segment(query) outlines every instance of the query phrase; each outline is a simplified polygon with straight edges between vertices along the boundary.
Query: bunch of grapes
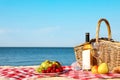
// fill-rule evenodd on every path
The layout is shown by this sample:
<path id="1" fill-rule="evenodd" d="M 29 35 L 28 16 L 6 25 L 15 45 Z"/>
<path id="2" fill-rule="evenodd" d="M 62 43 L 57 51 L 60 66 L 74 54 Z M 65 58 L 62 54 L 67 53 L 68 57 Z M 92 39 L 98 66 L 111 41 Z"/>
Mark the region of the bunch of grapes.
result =
<path id="1" fill-rule="evenodd" d="M 55 73 L 62 72 L 63 71 L 62 64 L 61 66 L 60 62 L 56 61 L 45 60 L 47 61 L 42 62 L 38 68 L 37 67 L 37 72 L 40 73 Z"/>

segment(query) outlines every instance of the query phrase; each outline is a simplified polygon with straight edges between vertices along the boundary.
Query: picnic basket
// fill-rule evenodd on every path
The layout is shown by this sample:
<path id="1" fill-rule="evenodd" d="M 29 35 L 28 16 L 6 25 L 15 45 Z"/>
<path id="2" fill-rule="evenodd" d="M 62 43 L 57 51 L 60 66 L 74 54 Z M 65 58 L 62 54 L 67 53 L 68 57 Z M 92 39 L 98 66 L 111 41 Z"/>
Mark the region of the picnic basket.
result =
<path id="1" fill-rule="evenodd" d="M 90 44 L 92 44 L 93 47 L 94 47 L 93 43 L 94 45 L 95 43 L 99 45 L 98 48 L 97 52 L 100 52 L 96 54 L 100 54 L 99 55 L 99 59 L 102 60 L 100 61 L 97 61 L 97 64 L 101 64 L 99 63 L 102 61 L 103 62 L 109 63 L 108 64 L 109 70 L 111 71 L 114 67 L 119 66 L 120 66 L 120 43 L 116 41 L 113 41 L 111 34 L 111 30 L 109 22 L 105 19 L 103 18 L 101 18 L 98 22 L 96 30 L 96 35 L 95 39 L 91 39 Z M 80 44 L 82 45 L 79 45 L 75 47 L 74 46 L 75 56 L 77 61 L 80 67 L 81 65 L 82 67 L 82 62 L 81 64 L 82 60 L 82 55 L 83 45 L 85 44 Z M 103 22 L 105 22 L 106 26 L 107 26 L 108 34 L 108 38 L 99 38 L 100 24 Z M 96 61 L 95 58 L 93 62 Z M 93 50 L 93 52 L 95 52 L 94 49 Z M 93 53 L 95 54 L 97 53 Z"/>

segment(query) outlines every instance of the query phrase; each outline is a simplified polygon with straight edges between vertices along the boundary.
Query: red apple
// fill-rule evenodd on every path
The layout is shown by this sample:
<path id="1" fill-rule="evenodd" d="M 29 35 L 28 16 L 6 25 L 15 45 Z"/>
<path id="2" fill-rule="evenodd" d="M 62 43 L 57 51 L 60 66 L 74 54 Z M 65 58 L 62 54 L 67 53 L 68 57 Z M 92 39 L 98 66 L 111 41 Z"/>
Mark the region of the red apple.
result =
<path id="1" fill-rule="evenodd" d="M 94 65 L 91 70 L 93 74 L 97 74 L 98 72 L 98 66 L 96 65 Z"/>

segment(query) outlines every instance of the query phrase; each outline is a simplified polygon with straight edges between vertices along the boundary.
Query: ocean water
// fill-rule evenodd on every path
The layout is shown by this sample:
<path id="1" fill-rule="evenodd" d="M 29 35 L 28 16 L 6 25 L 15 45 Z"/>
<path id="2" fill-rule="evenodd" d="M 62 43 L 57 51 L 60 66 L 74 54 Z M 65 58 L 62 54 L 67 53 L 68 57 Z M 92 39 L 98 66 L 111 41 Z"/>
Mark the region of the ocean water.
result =
<path id="1" fill-rule="evenodd" d="M 42 62 L 46 60 L 49 60 L 58 61 L 63 65 L 70 65 L 76 60 L 75 58 L 74 49 L 71 47 L 0 47 L 0 66 L 6 66 L 4 65 L 15 66 L 25 66 L 38 65 Z"/>

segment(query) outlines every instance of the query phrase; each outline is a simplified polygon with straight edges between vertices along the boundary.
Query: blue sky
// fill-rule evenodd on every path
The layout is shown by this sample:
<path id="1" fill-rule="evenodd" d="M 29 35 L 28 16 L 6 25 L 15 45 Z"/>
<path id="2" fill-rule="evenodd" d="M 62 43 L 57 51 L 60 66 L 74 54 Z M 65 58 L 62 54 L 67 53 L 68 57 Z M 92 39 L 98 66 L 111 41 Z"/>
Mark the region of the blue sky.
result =
<path id="1" fill-rule="evenodd" d="M 11 47 L 9 46 L 16 47 L 33 47 L 31 46 L 38 47 L 73 47 L 84 42 L 84 35 L 86 32 L 90 32 L 91 36 L 91 38 L 95 38 L 96 29 L 97 23 L 100 18 L 105 18 L 110 22 L 112 33 L 112 38 L 115 40 L 120 41 L 120 4 L 120 0 L 0 0 L 0 46 L 3 47 Z M 107 37 L 107 31 L 106 27 L 104 23 L 101 24 L 100 36 L 105 37 L 103 36 Z"/>

